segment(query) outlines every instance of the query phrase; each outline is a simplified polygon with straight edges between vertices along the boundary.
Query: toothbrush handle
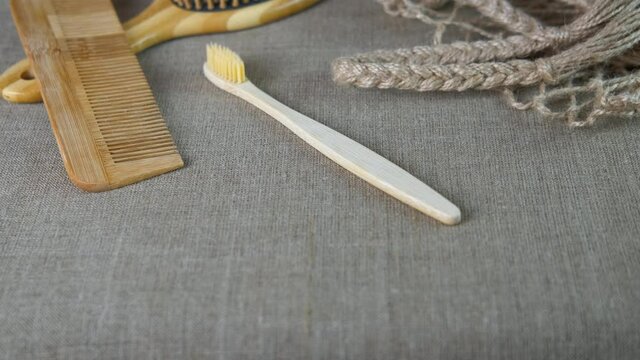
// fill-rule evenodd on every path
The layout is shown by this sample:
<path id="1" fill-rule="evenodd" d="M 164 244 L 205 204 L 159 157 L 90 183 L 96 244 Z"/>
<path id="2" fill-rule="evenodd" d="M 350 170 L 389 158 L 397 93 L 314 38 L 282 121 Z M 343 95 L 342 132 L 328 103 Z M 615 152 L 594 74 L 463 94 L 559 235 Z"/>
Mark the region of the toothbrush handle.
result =
<path id="1" fill-rule="evenodd" d="M 276 119 L 313 147 L 332 160 L 359 177 L 406 204 L 448 225 L 458 224 L 461 220 L 460 210 L 448 200 L 431 188 L 398 166 L 357 142 L 293 110 L 274 99 L 248 81 L 227 89 L 231 92 L 256 106 Z"/>

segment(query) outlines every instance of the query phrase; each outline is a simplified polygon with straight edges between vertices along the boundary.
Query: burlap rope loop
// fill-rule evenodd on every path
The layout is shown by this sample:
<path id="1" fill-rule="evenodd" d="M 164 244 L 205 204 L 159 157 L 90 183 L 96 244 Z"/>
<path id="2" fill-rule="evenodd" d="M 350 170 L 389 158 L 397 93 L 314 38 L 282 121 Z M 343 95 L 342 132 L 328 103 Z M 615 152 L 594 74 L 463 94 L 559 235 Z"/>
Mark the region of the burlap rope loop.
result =
<path id="1" fill-rule="evenodd" d="M 436 28 L 433 45 L 393 50 L 379 50 L 338 59 L 333 62 L 333 77 L 336 82 L 366 88 L 397 89 L 423 91 L 503 90 L 512 106 L 520 110 L 535 109 L 548 117 L 563 119 L 573 126 L 587 126 L 602 118 L 628 117 L 636 115 L 640 107 L 639 82 L 640 50 L 640 0 L 545 0 L 541 1 L 513 0 L 378 0 L 390 15 L 419 20 Z M 447 44 L 442 43 L 443 34 L 448 27 L 458 27 L 468 34 L 474 34 L 486 39 L 473 41 L 457 41 Z M 538 94 L 526 100 L 519 100 L 516 91 L 538 86 Z M 461 8 L 469 8 L 483 16 L 479 23 L 475 15 L 466 18 Z"/>

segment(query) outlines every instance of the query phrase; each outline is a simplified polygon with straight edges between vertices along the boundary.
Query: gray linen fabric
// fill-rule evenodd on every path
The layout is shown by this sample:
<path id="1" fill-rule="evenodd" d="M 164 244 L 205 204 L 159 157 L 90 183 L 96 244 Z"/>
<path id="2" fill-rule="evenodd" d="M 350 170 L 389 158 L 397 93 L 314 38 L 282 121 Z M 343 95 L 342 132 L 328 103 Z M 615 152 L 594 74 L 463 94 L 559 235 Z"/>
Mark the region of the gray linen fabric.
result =
<path id="1" fill-rule="evenodd" d="M 305 13 L 258 29 L 172 41 L 147 51 L 138 56 L 187 165 L 182 170 L 109 193 L 90 194 L 79 191 L 67 180 L 43 105 L 0 105 L 0 359 L 476 359 L 640 359 L 640 121 L 619 121 L 593 129 L 576 130 L 510 108 L 495 93 L 443 94 L 367 91 L 335 86 L 330 80 L 329 63 L 337 56 L 384 47 L 409 46 L 428 42 L 429 34 L 424 24 L 387 17 L 372 0 L 327 0 Z M 411 172 L 461 206 L 466 220 L 458 227 L 444 227 L 396 201 L 333 164 L 260 111 L 212 86 L 200 72 L 206 42 L 218 41 L 238 51 L 246 60 L 250 79 L 278 99 L 370 147 Z M 0 68 L 5 68 L 24 56 L 5 1 L 0 2 Z M 119 0 L 115 5 L 125 18 L 144 8 L 144 2 Z"/>

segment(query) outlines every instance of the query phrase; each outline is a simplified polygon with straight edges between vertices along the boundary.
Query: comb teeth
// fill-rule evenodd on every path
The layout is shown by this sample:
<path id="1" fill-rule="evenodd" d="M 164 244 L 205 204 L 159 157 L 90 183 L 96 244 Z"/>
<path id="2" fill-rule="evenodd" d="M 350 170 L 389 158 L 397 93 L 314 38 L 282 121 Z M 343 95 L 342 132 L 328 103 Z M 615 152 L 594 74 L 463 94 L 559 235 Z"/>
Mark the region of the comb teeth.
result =
<path id="1" fill-rule="evenodd" d="M 122 42 L 116 41 L 109 36 L 93 37 L 89 42 L 85 39 L 67 39 L 67 46 L 84 87 L 87 102 L 94 116 L 97 127 L 94 137 L 103 145 L 102 149 L 115 164 L 130 161 L 150 158 L 168 154 L 177 154 L 177 149 L 167 128 L 143 73 L 135 57 L 129 55 L 130 50 Z"/>
<path id="2" fill-rule="evenodd" d="M 146 159 L 169 154 L 177 154 L 177 150 L 141 68 L 127 43 L 123 41 L 120 33 L 108 34 L 121 26 L 114 17 L 102 16 L 99 3 L 94 3 L 95 8 L 87 7 L 81 9 L 82 16 L 74 16 L 72 21 L 64 17 L 58 19 L 60 34 L 66 38 L 66 47 L 71 56 L 84 90 L 83 101 L 93 114 L 95 126 L 92 130 L 94 139 L 104 159 L 110 159 L 115 164 L 130 161 Z M 54 5 L 58 12 L 67 14 L 79 12 L 74 0 L 55 0 Z"/>
<path id="3" fill-rule="evenodd" d="M 272 0 L 171 0 L 175 5 L 183 9 L 191 11 L 219 11 L 234 10 L 250 6 L 269 1 Z"/>

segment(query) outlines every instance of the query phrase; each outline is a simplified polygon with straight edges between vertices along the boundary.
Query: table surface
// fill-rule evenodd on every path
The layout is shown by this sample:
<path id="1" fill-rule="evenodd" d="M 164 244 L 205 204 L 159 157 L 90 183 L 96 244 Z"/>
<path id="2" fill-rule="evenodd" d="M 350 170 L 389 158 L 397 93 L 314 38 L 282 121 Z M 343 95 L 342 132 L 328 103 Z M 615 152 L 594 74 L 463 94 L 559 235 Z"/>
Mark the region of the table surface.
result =
<path id="1" fill-rule="evenodd" d="M 138 57 L 187 165 L 184 169 L 109 193 L 89 194 L 76 189 L 67 179 L 43 105 L 0 104 L 0 325 L 0 358 L 78 358 L 365 359 L 640 359 L 640 121 L 614 120 L 591 129 L 575 130 L 535 114 L 513 110 L 498 93 L 420 93 L 354 89 L 331 82 L 330 62 L 338 56 L 380 48 L 403 47 L 428 43 L 431 30 L 420 22 L 391 18 L 372 0 L 326 0 L 314 8 L 286 20 L 253 30 L 178 40 L 145 51 Z M 356 140 L 403 167 L 459 205 L 465 221 L 457 227 L 443 226 L 376 190 L 322 156 L 264 113 L 214 87 L 200 72 L 206 43 L 221 42 L 242 54 L 253 82 L 286 104 Z M 0 3 L 0 69 L 24 57 L 5 0 Z M 123 19 L 143 9 L 145 2 L 119 0 L 114 2 Z"/>

